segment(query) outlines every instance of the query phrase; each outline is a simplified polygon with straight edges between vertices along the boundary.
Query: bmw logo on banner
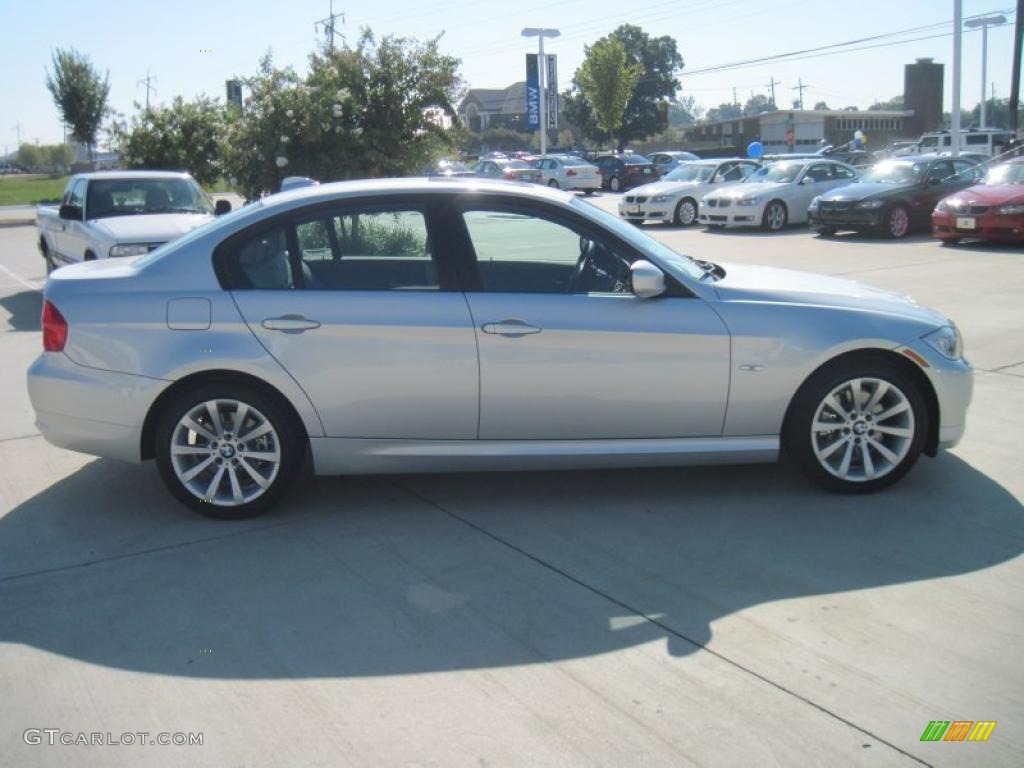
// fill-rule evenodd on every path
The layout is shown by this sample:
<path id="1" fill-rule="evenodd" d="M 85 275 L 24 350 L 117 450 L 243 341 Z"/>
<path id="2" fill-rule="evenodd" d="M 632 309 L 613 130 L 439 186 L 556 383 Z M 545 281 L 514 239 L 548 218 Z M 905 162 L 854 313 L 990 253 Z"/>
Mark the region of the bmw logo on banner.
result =
<path id="1" fill-rule="evenodd" d="M 526 54 L 526 94 L 527 130 L 536 131 L 540 126 L 540 91 L 538 61 L 538 54 Z"/>

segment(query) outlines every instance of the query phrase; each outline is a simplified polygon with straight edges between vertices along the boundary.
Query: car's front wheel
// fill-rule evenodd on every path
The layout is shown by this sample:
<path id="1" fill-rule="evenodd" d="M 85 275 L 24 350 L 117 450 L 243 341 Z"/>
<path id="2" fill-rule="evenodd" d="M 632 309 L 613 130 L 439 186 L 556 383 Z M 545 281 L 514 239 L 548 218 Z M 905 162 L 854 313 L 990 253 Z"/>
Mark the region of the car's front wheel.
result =
<path id="1" fill-rule="evenodd" d="M 697 206 L 695 201 L 690 198 L 685 198 L 676 205 L 673 219 L 673 223 L 677 226 L 690 226 L 697 220 Z"/>
<path id="2" fill-rule="evenodd" d="M 608 184 L 609 188 L 612 192 L 619 192 L 621 189 L 621 182 L 617 176 L 612 176 L 609 180 Z"/>
<path id="3" fill-rule="evenodd" d="M 299 430 L 292 418 L 276 400 L 252 387 L 230 383 L 212 383 L 175 397 L 164 407 L 156 432 L 156 458 L 161 477 L 173 495 L 186 505 L 206 516 L 224 519 L 241 519 L 261 514 L 278 500 L 293 479 L 301 463 L 303 451 Z"/>
<path id="4" fill-rule="evenodd" d="M 905 206 L 897 204 L 891 207 L 886 214 L 884 221 L 885 232 L 890 238 L 897 239 L 904 237 L 909 233 L 910 225 L 909 212 Z"/>
<path id="5" fill-rule="evenodd" d="M 806 475 L 827 489 L 847 493 L 864 493 L 878 490 L 895 482 L 908 472 L 921 454 L 928 431 L 928 411 L 920 388 L 899 366 L 874 356 L 858 356 L 826 367 L 816 373 L 801 387 L 788 414 L 783 434 L 784 448 Z"/>
<path id="6" fill-rule="evenodd" d="M 548 186 L 552 188 L 557 189 L 559 188 L 559 184 L 557 180 L 553 178 L 548 181 Z"/>
<path id="7" fill-rule="evenodd" d="M 780 201 L 776 200 L 770 202 L 765 209 L 762 220 L 762 227 L 766 230 L 774 232 L 782 230 L 786 225 L 788 221 L 788 212 L 784 203 Z"/>

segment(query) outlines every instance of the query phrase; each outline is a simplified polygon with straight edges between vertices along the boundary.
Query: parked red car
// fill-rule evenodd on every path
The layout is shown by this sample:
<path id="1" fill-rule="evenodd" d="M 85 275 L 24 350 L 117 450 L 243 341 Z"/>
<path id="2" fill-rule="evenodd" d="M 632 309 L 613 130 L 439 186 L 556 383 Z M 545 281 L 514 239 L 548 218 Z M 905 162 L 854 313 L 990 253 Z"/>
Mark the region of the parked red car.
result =
<path id="1" fill-rule="evenodd" d="M 933 235 L 942 240 L 944 244 L 953 244 L 964 238 L 1018 242 L 1024 242 L 1024 157 L 1018 157 L 990 169 L 982 182 L 947 197 L 939 202 L 932 214 Z"/>

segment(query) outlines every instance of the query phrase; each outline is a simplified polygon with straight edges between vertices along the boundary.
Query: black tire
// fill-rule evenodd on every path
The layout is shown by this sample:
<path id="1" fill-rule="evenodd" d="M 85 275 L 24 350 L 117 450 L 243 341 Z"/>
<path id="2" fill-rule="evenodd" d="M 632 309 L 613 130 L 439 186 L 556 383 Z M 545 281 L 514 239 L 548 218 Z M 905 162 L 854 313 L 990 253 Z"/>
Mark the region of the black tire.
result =
<path id="1" fill-rule="evenodd" d="M 952 247 L 957 245 L 960 243 L 961 239 L 957 237 L 952 238 L 941 238 L 940 241 L 942 246 L 947 247 Z"/>
<path id="2" fill-rule="evenodd" d="M 46 241 L 44 239 L 40 241 L 40 246 L 44 260 L 46 273 L 48 275 L 52 273 L 56 267 L 55 266 Z"/>
<path id="3" fill-rule="evenodd" d="M 595 192 L 595 190 L 591 189 L 585 189 L 584 191 L 584 195 L 587 196 L 592 196 Z"/>
<path id="4" fill-rule="evenodd" d="M 907 207 L 901 204 L 895 204 L 886 210 L 882 226 L 883 233 L 891 239 L 900 239 L 908 235 L 911 229 L 909 214 Z M 902 225 L 896 225 L 901 220 Z"/>
<path id="5" fill-rule="evenodd" d="M 829 491 L 854 494 L 874 492 L 895 483 L 913 467 L 922 452 L 929 429 L 927 405 L 918 385 L 899 365 L 880 355 L 868 353 L 850 356 L 827 365 L 816 372 L 800 387 L 790 406 L 783 428 L 782 441 L 784 450 L 805 475 Z M 877 379 L 883 381 L 904 395 L 913 417 L 912 434 L 908 439 L 907 450 L 900 460 L 879 478 L 854 480 L 845 479 L 827 470 L 817 458 L 813 444 L 812 429 L 820 404 L 834 389 L 853 379 Z M 859 452 L 861 438 L 853 435 L 864 434 L 853 429 L 840 430 L 835 436 L 836 440 L 858 440 L 852 451 Z M 841 448 L 835 452 L 837 460 L 845 449 Z M 846 422 L 838 421 L 837 425 L 845 428 Z M 854 461 L 866 463 L 856 455 Z"/>
<path id="6" fill-rule="evenodd" d="M 836 235 L 836 230 L 834 227 L 824 226 L 820 226 L 815 229 L 820 237 L 830 238 Z"/>
<path id="7" fill-rule="evenodd" d="M 696 202 L 691 198 L 683 198 L 675 207 L 672 223 L 676 226 L 688 227 L 693 225 L 697 220 L 698 207 Z M 692 211 L 692 216 L 689 216 L 684 210 L 684 203 L 688 210 Z"/>
<path id="8" fill-rule="evenodd" d="M 609 180 L 608 185 L 609 189 L 613 192 L 621 192 L 621 182 L 617 176 L 612 176 Z"/>
<path id="9" fill-rule="evenodd" d="M 781 231 L 788 223 L 788 210 L 785 204 L 779 200 L 772 200 L 766 206 L 763 213 L 761 227 L 767 231 Z M 779 219 L 772 215 L 776 208 L 781 209 L 781 223 L 778 223 Z"/>
<path id="10" fill-rule="evenodd" d="M 90 251 L 86 251 L 84 254 L 84 261 L 89 261 L 96 260 L 96 256 L 94 252 Z"/>
<path id="11" fill-rule="evenodd" d="M 277 502 L 294 479 L 302 463 L 306 444 L 301 432 L 301 425 L 296 424 L 292 415 L 278 400 L 251 386 L 226 381 L 222 383 L 212 382 L 179 394 L 164 405 L 155 434 L 155 457 L 162 480 L 175 498 L 191 509 L 205 516 L 218 519 L 246 519 L 262 514 Z M 179 480 L 172 462 L 171 449 L 174 433 L 180 419 L 202 403 L 212 400 L 230 400 L 244 403 L 255 409 L 269 421 L 276 433 L 280 460 L 277 472 L 266 489 L 251 501 L 236 505 L 220 505 L 198 497 Z"/>
<path id="12" fill-rule="evenodd" d="M 547 186 L 553 188 L 558 189 L 561 187 L 556 179 L 552 178 L 548 182 Z"/>

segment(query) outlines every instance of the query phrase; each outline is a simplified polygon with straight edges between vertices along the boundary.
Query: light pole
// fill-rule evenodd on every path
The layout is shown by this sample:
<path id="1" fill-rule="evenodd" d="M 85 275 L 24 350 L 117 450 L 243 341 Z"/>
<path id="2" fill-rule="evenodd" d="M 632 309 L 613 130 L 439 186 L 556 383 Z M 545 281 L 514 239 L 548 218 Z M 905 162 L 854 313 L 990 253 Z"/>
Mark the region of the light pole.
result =
<path id="1" fill-rule="evenodd" d="M 980 128 L 986 128 L 986 101 L 987 79 L 987 31 L 989 26 L 997 26 L 1005 23 L 1006 19 L 1003 14 L 971 19 L 964 23 L 967 28 L 981 27 L 983 32 L 982 45 L 981 86 L 980 119 Z"/>
<path id="2" fill-rule="evenodd" d="M 560 36 L 560 31 L 556 29 L 544 28 L 524 28 L 520 34 L 524 37 L 537 37 L 539 41 L 538 64 L 538 82 L 540 94 L 539 116 L 540 120 L 541 142 L 541 156 L 546 155 L 547 133 L 546 100 L 546 60 L 544 50 L 544 41 L 546 37 L 554 38 Z"/>
<path id="3" fill-rule="evenodd" d="M 961 134 L 960 96 L 961 84 L 961 49 L 962 27 L 962 0 L 954 0 L 953 53 L 952 111 L 951 116 L 951 157 L 959 157 Z"/>

